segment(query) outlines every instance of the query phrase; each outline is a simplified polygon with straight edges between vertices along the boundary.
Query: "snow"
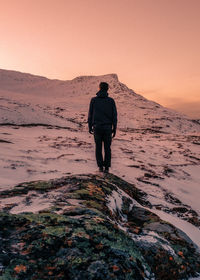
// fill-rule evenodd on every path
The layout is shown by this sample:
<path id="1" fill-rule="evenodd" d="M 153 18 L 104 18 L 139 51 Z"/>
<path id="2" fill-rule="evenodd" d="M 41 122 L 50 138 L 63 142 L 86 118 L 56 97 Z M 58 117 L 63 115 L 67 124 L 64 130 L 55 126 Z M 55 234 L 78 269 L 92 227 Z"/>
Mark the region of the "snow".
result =
<path id="1" fill-rule="evenodd" d="M 200 276 L 195 277 L 193 278 L 194 277 L 188 279 L 191 280 L 200 280 Z"/>
<path id="2" fill-rule="evenodd" d="M 199 249 L 200 251 L 200 230 L 191 224 L 186 221 L 180 219 L 176 217 L 162 211 L 160 211 L 156 209 L 152 209 L 150 210 L 161 218 L 161 219 L 170 223 L 181 230 L 187 234 L 187 235 L 191 240 Z M 121 212 L 122 204 L 123 204 L 122 197 L 124 196 L 132 200 L 132 202 L 131 206 L 136 206 L 149 210 L 147 207 L 144 207 L 137 202 L 124 192 L 123 191 L 118 189 L 116 192 L 115 189 L 109 197 L 108 195 L 107 201 L 108 199 L 108 204 L 107 204 L 109 208 L 112 212 L 118 212 L 119 216 L 120 214 L 123 221 L 124 220 L 125 222 L 124 216 L 123 218 L 120 212 Z M 148 231 L 148 234 L 144 236 L 133 236 L 138 240 L 142 240 L 147 242 L 148 243 L 155 243 L 157 242 L 157 238 L 161 238 L 159 236 L 153 232 Z M 165 247 L 166 250 L 172 251 L 171 247 L 166 244 Z M 126 227 L 125 229 L 122 224 L 120 227 L 122 230 L 126 231 Z M 175 252 L 171 252 L 172 255 Z"/>
<path id="3" fill-rule="evenodd" d="M 172 192 L 184 203 L 192 206 L 192 208 L 200 214 L 200 202 L 199 204 L 200 198 L 200 166 L 198 165 L 188 165 L 190 166 L 185 166 L 181 167 L 182 171 L 187 173 L 189 175 L 185 177 L 187 178 L 182 179 L 176 178 L 167 178 L 163 184 L 163 187 L 166 188 Z"/>
<path id="4" fill-rule="evenodd" d="M 116 185 L 117 191 L 112 191 L 112 194 L 107 197 L 108 203 L 107 205 L 109 209 L 113 212 L 119 211 L 120 212 L 122 210 L 123 200 L 122 198 L 124 197 L 128 198 L 131 202 L 131 206 L 132 205 L 136 206 L 141 207 L 141 206 L 137 201 L 133 199 L 126 193 L 122 190 L 120 190 Z"/>
<path id="5" fill-rule="evenodd" d="M 123 203 L 122 198 L 117 191 L 113 191 L 111 195 L 106 199 L 108 199 L 108 203 L 107 205 L 109 209 L 113 212 L 115 211 L 116 212 L 117 210 L 121 211 L 121 208 Z"/>
<path id="6" fill-rule="evenodd" d="M 123 202 L 122 197 L 124 196 L 130 200 L 132 201 L 131 206 L 132 207 L 133 205 L 139 207 L 146 209 L 148 208 L 146 208 L 141 205 L 127 194 L 123 191 L 116 187 L 118 191 L 114 190 L 112 194 L 107 197 L 108 202 L 107 205 L 111 212 L 117 215 L 118 219 L 120 216 L 120 221 L 115 221 L 120 229 L 125 232 L 129 234 L 133 240 L 142 242 L 147 244 L 147 246 L 154 243 L 158 243 L 158 240 L 162 240 L 162 247 L 166 250 L 172 255 L 176 255 L 175 254 L 174 250 L 170 247 L 169 243 L 167 240 L 160 236 L 155 232 L 147 230 L 144 230 L 142 235 L 136 235 L 129 232 L 126 225 L 127 221 L 126 215 L 123 215 L 121 211 L 122 209 Z"/>
<path id="7" fill-rule="evenodd" d="M 199 248 L 200 250 L 200 230 L 196 227 L 186 221 L 180 219 L 167 213 L 155 209 L 151 209 L 151 211 L 158 215 L 161 219 L 170 223 L 181 230 L 185 233 L 187 234 L 187 235 Z"/>

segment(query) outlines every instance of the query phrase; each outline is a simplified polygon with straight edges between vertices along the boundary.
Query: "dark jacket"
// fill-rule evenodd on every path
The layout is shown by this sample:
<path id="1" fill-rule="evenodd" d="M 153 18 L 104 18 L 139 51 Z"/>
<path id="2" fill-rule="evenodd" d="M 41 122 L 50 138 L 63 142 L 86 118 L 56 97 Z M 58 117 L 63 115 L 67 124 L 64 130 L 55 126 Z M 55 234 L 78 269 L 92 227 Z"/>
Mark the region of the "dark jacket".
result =
<path id="1" fill-rule="evenodd" d="M 98 96 L 92 98 L 90 102 L 88 117 L 88 122 L 89 130 L 90 130 L 94 127 L 109 126 L 113 126 L 113 129 L 116 130 L 117 124 L 117 111 L 114 99 L 108 96 L 108 92 L 100 90 L 96 95 Z"/>

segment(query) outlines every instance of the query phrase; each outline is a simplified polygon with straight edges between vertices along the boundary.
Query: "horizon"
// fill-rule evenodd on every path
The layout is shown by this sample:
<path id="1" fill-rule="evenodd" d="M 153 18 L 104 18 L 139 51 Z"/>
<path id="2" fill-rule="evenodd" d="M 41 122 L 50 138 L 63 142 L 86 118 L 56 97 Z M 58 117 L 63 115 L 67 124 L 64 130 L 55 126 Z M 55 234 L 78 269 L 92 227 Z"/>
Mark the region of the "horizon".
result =
<path id="1" fill-rule="evenodd" d="M 59 4 L 54 0 L 32 1 L 0 1 L 1 7 L 0 14 L 2 21 L 0 28 L 2 36 L 1 40 L 0 67 L 6 70 L 17 71 L 46 77 L 50 79 L 70 80 L 78 76 L 98 76 L 104 73 L 116 73 L 120 81 L 139 94 L 164 106 L 183 113 L 192 118 L 200 118 L 200 56 L 199 52 L 200 46 L 200 37 L 198 36 L 200 24 L 199 12 L 200 4 L 199 0 L 166 0 L 162 1 L 156 0 L 152 1 L 142 0 L 123 0 L 96 1 L 86 0 L 83 4 L 81 0 L 71 1 L 60 0 Z M 103 22 L 98 16 L 103 14 Z"/>
<path id="2" fill-rule="evenodd" d="M 101 76 L 114 75 L 112 74 L 116 75 L 120 83 L 121 81 L 118 74 L 116 73 L 111 73 L 96 75 L 82 75 L 74 77 L 71 78 L 73 79 L 66 79 L 50 78 L 46 76 L 32 73 L 28 72 L 24 72 L 10 69 L 3 69 L 1 68 L 0 70 L 10 71 L 12 72 L 16 72 L 24 74 L 27 74 L 40 77 L 46 78 L 53 81 L 54 80 L 66 81 L 70 81 L 78 77 L 96 77 Z M 148 100 L 153 101 L 167 108 L 172 109 L 180 113 L 184 114 L 188 117 L 195 120 L 199 120 L 200 119 L 200 115 L 196 117 L 193 117 L 188 114 L 184 113 L 184 110 L 178 110 L 175 108 L 164 105 L 155 100 L 149 98 L 144 95 L 144 94 L 136 92 L 134 89 L 134 88 L 129 87 L 128 85 L 124 83 L 127 87 L 134 91 L 135 93 L 143 96 L 148 99 Z M 186 105 L 188 104 L 183 104 L 183 106 Z M 197 108 L 199 108 L 198 105 L 197 103 Z"/>

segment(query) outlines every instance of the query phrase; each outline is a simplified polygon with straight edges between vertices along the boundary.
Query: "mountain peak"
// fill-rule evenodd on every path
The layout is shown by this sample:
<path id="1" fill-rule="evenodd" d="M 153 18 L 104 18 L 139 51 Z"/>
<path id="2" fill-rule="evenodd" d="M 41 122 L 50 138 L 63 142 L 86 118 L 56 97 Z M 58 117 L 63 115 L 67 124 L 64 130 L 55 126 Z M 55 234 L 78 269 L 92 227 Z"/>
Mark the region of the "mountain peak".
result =
<path id="1" fill-rule="evenodd" d="M 104 77 L 115 80 L 115 81 L 119 81 L 118 76 L 116 73 L 110 73 L 112 74 L 108 74 L 102 75 L 102 77 Z M 101 76 L 100 76 L 100 77 L 101 77 Z"/>
<path id="2" fill-rule="evenodd" d="M 99 76 L 91 75 L 84 75 L 76 77 L 71 81 L 80 81 L 78 82 L 86 81 L 90 80 L 97 79 L 103 82 L 103 81 L 108 82 L 110 81 L 119 82 L 119 80 L 117 74 L 111 73 L 112 74 L 97 75 Z"/>

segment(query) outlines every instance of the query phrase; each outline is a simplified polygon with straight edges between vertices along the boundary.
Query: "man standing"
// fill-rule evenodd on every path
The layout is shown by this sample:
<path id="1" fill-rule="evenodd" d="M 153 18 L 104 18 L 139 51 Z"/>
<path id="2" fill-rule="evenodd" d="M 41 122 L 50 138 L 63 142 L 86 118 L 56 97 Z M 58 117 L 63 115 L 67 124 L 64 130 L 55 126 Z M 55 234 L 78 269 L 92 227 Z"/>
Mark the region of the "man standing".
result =
<path id="1" fill-rule="evenodd" d="M 96 146 L 96 159 L 98 167 L 100 172 L 108 173 L 111 165 L 111 147 L 112 137 L 114 138 L 116 134 L 117 122 L 117 111 L 114 99 L 108 96 L 108 92 L 109 85 L 105 82 L 101 82 L 99 86 L 100 90 L 97 92 L 96 97 L 93 97 L 90 102 L 88 117 L 88 121 L 89 133 L 94 134 L 94 138 Z M 102 153 L 102 143 L 104 143 L 104 160 Z"/>

